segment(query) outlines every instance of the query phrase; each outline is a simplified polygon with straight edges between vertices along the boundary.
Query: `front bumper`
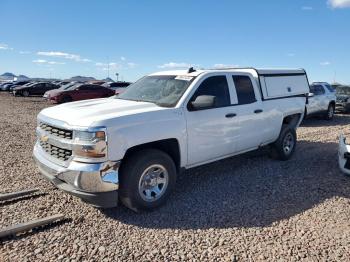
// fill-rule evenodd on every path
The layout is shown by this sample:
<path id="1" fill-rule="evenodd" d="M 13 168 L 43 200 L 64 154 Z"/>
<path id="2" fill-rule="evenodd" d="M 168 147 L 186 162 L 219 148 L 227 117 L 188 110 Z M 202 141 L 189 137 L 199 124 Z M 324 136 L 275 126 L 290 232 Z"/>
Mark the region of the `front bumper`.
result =
<path id="1" fill-rule="evenodd" d="M 350 145 L 346 144 L 346 140 L 344 136 L 342 135 L 341 134 L 339 139 L 338 156 L 338 161 L 341 171 L 348 175 L 350 175 Z"/>
<path id="2" fill-rule="evenodd" d="M 84 163 L 73 161 L 71 161 L 68 167 L 63 167 L 54 163 L 45 155 L 46 153 L 36 144 L 33 151 L 34 158 L 40 172 L 44 177 L 58 188 L 72 195 L 79 197 L 84 201 L 97 207 L 108 208 L 117 206 L 118 202 L 118 192 L 119 184 L 118 177 L 119 161 L 111 161 L 100 163 Z"/>

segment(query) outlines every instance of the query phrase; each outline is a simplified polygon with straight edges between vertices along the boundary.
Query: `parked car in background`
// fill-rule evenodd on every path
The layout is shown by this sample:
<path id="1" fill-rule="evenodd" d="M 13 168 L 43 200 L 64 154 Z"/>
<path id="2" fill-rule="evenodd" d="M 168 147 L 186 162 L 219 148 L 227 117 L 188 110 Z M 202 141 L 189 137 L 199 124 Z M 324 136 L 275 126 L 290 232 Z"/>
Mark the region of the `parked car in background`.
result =
<path id="1" fill-rule="evenodd" d="M 349 176 L 350 176 L 350 145 L 347 143 L 346 138 L 342 133 L 339 138 L 338 153 L 338 163 L 340 168 L 343 173 Z"/>
<path id="2" fill-rule="evenodd" d="M 350 112 L 350 86 L 343 86 L 341 85 L 336 87 L 336 109 L 343 112 L 348 113 Z"/>
<path id="3" fill-rule="evenodd" d="M 50 99 L 51 95 L 54 94 L 55 94 L 56 90 L 66 90 L 71 87 L 79 83 L 79 82 L 74 81 L 72 82 L 68 82 L 67 84 L 63 85 L 62 84 L 59 88 L 51 90 L 50 90 L 44 93 L 43 97 L 46 99 Z"/>
<path id="4" fill-rule="evenodd" d="M 1 91 L 10 91 L 11 86 L 15 85 L 16 82 L 8 82 L 1 85 Z"/>
<path id="5" fill-rule="evenodd" d="M 59 86 L 61 86 L 71 83 L 71 81 L 56 81 L 54 82 L 51 83 L 58 85 Z"/>
<path id="6" fill-rule="evenodd" d="M 29 81 L 18 81 L 20 82 L 16 82 L 8 88 L 9 90 L 7 91 L 12 92 L 14 88 L 25 85 L 25 84 L 32 83 Z"/>
<path id="7" fill-rule="evenodd" d="M 107 87 L 114 90 L 115 91 L 115 95 L 118 95 L 124 92 L 127 87 L 131 84 L 130 82 L 119 81 L 117 82 L 106 83 L 101 86 Z"/>
<path id="8" fill-rule="evenodd" d="M 98 98 L 102 98 L 109 97 L 113 95 L 114 95 L 114 90 L 99 85 L 87 84 L 76 84 L 64 90 L 60 89 L 54 90 L 50 93 L 50 97 L 48 97 L 48 101 L 49 100 L 56 103 L 62 103 L 81 100 Z"/>
<path id="9" fill-rule="evenodd" d="M 59 88 L 58 87 L 58 86 L 54 84 L 46 82 L 34 82 L 36 83 L 31 83 L 21 86 L 19 86 L 13 89 L 13 93 L 15 96 L 18 95 L 24 96 L 26 97 L 32 95 L 40 95 L 42 96 L 46 91 Z"/>
<path id="10" fill-rule="evenodd" d="M 306 97 L 309 92 L 309 85 L 305 70 L 259 70 L 251 69 L 213 70 L 195 70 L 191 68 L 187 70 L 161 72 L 149 75 L 139 80 L 118 97 L 66 104 L 44 109 L 38 114 L 37 140 L 33 152 L 38 168 L 42 175 L 60 189 L 100 207 L 115 207 L 118 203 L 118 197 L 129 208 L 136 211 L 151 210 L 163 204 L 176 186 L 176 177 L 180 171 L 269 145 L 271 150 L 271 155 L 277 159 L 284 160 L 291 158 L 297 145 L 296 131 L 304 115 Z"/>
<path id="11" fill-rule="evenodd" d="M 306 105 L 306 109 L 305 116 L 307 117 L 315 115 L 322 115 L 326 119 L 330 120 L 334 117 L 336 98 L 335 91 L 333 87 L 329 84 L 324 82 L 315 82 L 310 85 L 310 91 L 308 99 L 308 103 Z"/>
<path id="12" fill-rule="evenodd" d="M 105 81 L 97 80 L 90 80 L 92 81 L 87 82 L 87 84 L 102 85 L 106 83 Z"/>

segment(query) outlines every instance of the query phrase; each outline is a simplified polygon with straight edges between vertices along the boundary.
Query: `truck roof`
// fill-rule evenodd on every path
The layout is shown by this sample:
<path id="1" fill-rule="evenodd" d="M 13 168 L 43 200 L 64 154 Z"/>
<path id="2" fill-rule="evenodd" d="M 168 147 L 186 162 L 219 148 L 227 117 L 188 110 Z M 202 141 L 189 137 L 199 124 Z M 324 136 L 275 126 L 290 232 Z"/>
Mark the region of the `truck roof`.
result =
<path id="1" fill-rule="evenodd" d="M 297 75 L 306 74 L 304 69 L 265 69 L 245 68 L 225 68 L 221 69 L 201 69 L 190 72 L 188 71 L 190 70 L 180 70 L 162 71 L 151 74 L 151 76 L 154 75 L 177 75 L 195 77 L 203 73 L 218 72 L 249 72 L 253 74 L 259 73 L 257 74 L 262 75 Z"/>

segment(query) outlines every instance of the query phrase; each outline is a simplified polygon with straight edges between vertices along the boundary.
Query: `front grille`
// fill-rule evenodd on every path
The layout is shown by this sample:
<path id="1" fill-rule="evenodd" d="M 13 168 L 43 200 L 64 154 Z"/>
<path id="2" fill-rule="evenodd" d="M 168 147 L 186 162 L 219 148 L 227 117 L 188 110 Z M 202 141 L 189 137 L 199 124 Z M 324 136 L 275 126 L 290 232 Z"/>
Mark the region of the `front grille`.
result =
<path id="1" fill-rule="evenodd" d="M 62 161 L 67 161 L 71 156 L 73 151 L 57 147 L 46 142 L 40 141 L 40 145 L 44 151 L 50 155 L 51 156 Z"/>
<path id="2" fill-rule="evenodd" d="M 70 139 L 70 141 L 73 137 L 73 131 L 60 128 L 55 127 L 42 122 L 40 122 L 39 126 L 41 129 L 54 136 L 56 136 L 60 138 L 66 139 Z"/>

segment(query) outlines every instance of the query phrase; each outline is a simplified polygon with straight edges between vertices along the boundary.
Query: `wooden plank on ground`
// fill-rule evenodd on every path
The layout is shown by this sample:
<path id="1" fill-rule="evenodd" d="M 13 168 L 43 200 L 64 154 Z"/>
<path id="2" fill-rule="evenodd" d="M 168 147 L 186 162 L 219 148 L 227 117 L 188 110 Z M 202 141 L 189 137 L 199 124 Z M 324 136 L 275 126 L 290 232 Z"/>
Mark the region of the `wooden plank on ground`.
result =
<path id="1" fill-rule="evenodd" d="M 28 189 L 30 190 L 25 190 L 21 191 L 8 193 L 4 194 L 0 194 L 0 201 L 4 201 L 9 200 L 20 197 L 24 196 L 29 195 L 38 191 L 40 190 L 38 189 Z"/>
<path id="2" fill-rule="evenodd" d="M 18 233 L 22 233 L 41 226 L 47 225 L 54 222 L 61 220 L 65 217 L 63 216 L 65 215 L 59 214 L 51 216 L 40 219 L 34 220 L 27 222 L 9 226 L 9 227 L 2 229 L 0 229 L 0 238 L 17 234 Z"/>

